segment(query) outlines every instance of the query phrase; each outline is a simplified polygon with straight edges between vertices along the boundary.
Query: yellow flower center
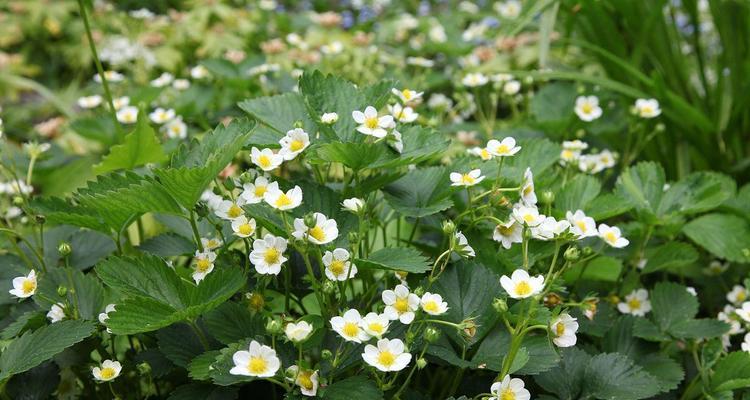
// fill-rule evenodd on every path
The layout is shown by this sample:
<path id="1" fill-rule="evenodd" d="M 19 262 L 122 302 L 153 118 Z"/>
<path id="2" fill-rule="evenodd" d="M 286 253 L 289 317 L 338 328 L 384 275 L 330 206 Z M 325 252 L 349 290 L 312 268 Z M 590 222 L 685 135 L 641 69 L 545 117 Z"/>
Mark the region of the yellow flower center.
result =
<path id="1" fill-rule="evenodd" d="M 253 374 L 260 374 L 264 373 L 267 369 L 267 361 L 260 357 L 251 357 L 247 367 L 249 372 Z"/>
<path id="2" fill-rule="evenodd" d="M 198 272 L 205 272 L 210 268 L 211 264 L 211 263 L 208 259 L 202 258 L 197 261 L 196 266 Z"/>
<path id="3" fill-rule="evenodd" d="M 501 144 L 496 148 L 496 152 L 499 154 L 503 154 L 508 153 L 510 149 L 509 149 L 507 145 L 503 144 Z"/>
<path id="4" fill-rule="evenodd" d="M 405 100 L 410 100 L 412 97 L 412 92 L 408 89 L 403 89 L 402 91 L 402 95 Z"/>
<path id="5" fill-rule="evenodd" d="M 641 114 L 644 115 L 649 115 L 653 113 L 653 109 L 651 106 L 647 105 L 641 107 Z"/>
<path id="6" fill-rule="evenodd" d="M 397 299 L 393 305 L 394 308 L 400 313 L 404 313 L 408 311 L 409 309 L 408 299 L 405 297 L 400 297 L 402 298 L 397 298 Z"/>
<path id="7" fill-rule="evenodd" d="M 523 190 L 523 194 L 526 196 L 527 196 L 534 192 L 533 191 L 534 189 L 532 185 L 527 185 Z"/>
<path id="8" fill-rule="evenodd" d="M 471 185 L 475 183 L 475 179 L 468 174 L 464 174 L 462 177 L 462 183 L 466 185 Z"/>
<path id="9" fill-rule="evenodd" d="M 299 385 L 307 390 L 312 390 L 314 386 L 314 384 L 311 378 L 311 372 L 306 371 L 304 372 L 300 372 L 297 379 Z"/>
<path id="10" fill-rule="evenodd" d="M 370 323 L 368 326 L 369 330 L 378 334 L 382 334 L 384 330 L 384 326 L 382 324 L 375 322 L 374 323 Z"/>
<path id="11" fill-rule="evenodd" d="M 278 263 L 280 256 L 279 252 L 275 247 L 271 247 L 266 250 L 266 251 L 264 255 L 264 261 L 268 264 L 274 264 Z"/>
<path id="12" fill-rule="evenodd" d="M 578 221 L 577 220 L 576 225 L 581 231 L 581 232 L 585 233 L 587 231 L 586 224 L 582 221 Z"/>
<path id="13" fill-rule="evenodd" d="M 334 275 L 340 275 L 344 273 L 345 267 L 345 262 L 341 260 L 333 260 L 330 265 L 329 268 Z"/>
<path id="14" fill-rule="evenodd" d="M 563 335 L 565 331 L 565 327 L 563 323 L 562 322 L 558 322 L 555 328 L 555 332 L 557 336 L 561 336 Z"/>
<path id="15" fill-rule="evenodd" d="M 534 215 L 530 214 L 526 214 L 523 216 L 523 220 L 527 223 L 530 223 L 534 221 Z"/>
<path id="16" fill-rule="evenodd" d="M 108 380 L 113 378 L 115 374 L 115 370 L 112 367 L 109 367 L 101 369 L 100 374 L 102 380 Z"/>
<path id="17" fill-rule="evenodd" d="M 512 390 L 513 389 L 507 388 L 502 391 L 500 398 L 500 400 L 514 400 L 517 398 Z"/>
<path id="18" fill-rule="evenodd" d="M 739 291 L 736 296 L 737 302 L 741 302 L 745 300 L 747 296 L 746 292 L 743 290 L 744 291 Z"/>
<path id="19" fill-rule="evenodd" d="M 356 323 L 350 322 L 346 322 L 342 330 L 344 334 L 348 337 L 354 337 L 358 335 L 359 331 L 359 327 Z"/>
<path id="20" fill-rule="evenodd" d="M 231 218 L 236 218 L 242 215 L 244 210 L 235 204 L 232 204 L 228 210 L 227 212 L 227 216 Z"/>
<path id="21" fill-rule="evenodd" d="M 365 121 L 364 125 L 368 128 L 370 129 L 374 129 L 378 127 L 378 118 L 376 117 L 368 117 L 370 118 L 366 118 Z"/>
<path id="22" fill-rule="evenodd" d="M 304 143 L 300 140 L 292 140 L 289 146 L 291 151 L 296 152 L 300 150 L 303 149 L 304 145 Z"/>
<path id="23" fill-rule="evenodd" d="M 426 302 L 423 306 L 424 310 L 428 312 L 435 313 L 439 312 L 439 307 L 437 303 L 437 302 L 431 300 L 431 301 Z"/>
<path id="24" fill-rule="evenodd" d="M 593 110 L 593 106 L 589 103 L 584 103 L 581 107 L 582 112 L 585 114 L 590 114 Z"/>
<path id="25" fill-rule="evenodd" d="M 278 209 L 279 208 L 291 205 L 292 201 L 285 193 L 281 193 L 277 199 L 276 198 L 275 205 Z"/>
<path id="26" fill-rule="evenodd" d="M 179 126 L 175 124 L 170 127 L 170 129 L 174 134 L 178 134 L 180 132 L 180 128 Z"/>
<path id="27" fill-rule="evenodd" d="M 33 293 L 31 292 L 35 291 L 37 285 L 36 284 L 33 280 L 27 279 L 23 281 L 22 288 L 23 293 L 26 294 Z"/>
<path id="28" fill-rule="evenodd" d="M 262 168 L 266 168 L 270 166 L 271 164 L 271 162 L 268 156 L 266 155 L 260 155 L 258 158 L 258 163 Z"/>
<path id="29" fill-rule="evenodd" d="M 378 362 L 382 365 L 386 367 L 389 367 L 394 364 L 396 357 L 394 354 L 389 351 L 385 350 L 387 351 L 382 351 L 378 356 Z"/>
<path id="30" fill-rule="evenodd" d="M 533 291 L 528 281 L 522 281 L 518 283 L 517 282 L 515 289 L 516 294 L 520 296 L 524 296 L 529 294 Z"/>
<path id="31" fill-rule="evenodd" d="M 629 300 L 627 304 L 631 310 L 637 310 L 641 308 L 641 301 L 636 298 L 632 298 L 634 299 Z"/>
<path id="32" fill-rule="evenodd" d="M 256 185 L 254 191 L 255 196 L 258 197 L 263 197 L 267 190 L 267 186 L 263 185 Z"/>
<path id="33" fill-rule="evenodd" d="M 570 150 L 563 150 L 561 157 L 562 158 L 566 160 L 572 159 L 574 157 L 574 153 Z"/>
<path id="34" fill-rule="evenodd" d="M 310 236 L 316 239 L 317 241 L 322 242 L 325 240 L 326 236 L 324 231 L 320 226 L 316 225 L 316 226 L 309 230 L 308 232 L 309 236 Z"/>
<path id="35" fill-rule="evenodd" d="M 249 224 L 242 224 L 244 225 L 240 225 L 238 230 L 240 234 L 248 236 L 252 234 L 253 232 L 253 227 Z"/>
<path id="36" fill-rule="evenodd" d="M 604 234 L 604 236 L 605 240 L 610 243 L 614 243 L 618 240 L 617 239 L 616 235 L 612 232 L 611 231 Z"/>
<path id="37" fill-rule="evenodd" d="M 485 149 L 481 149 L 480 153 L 480 157 L 484 160 L 486 160 L 490 159 L 491 156 L 489 152 Z"/>

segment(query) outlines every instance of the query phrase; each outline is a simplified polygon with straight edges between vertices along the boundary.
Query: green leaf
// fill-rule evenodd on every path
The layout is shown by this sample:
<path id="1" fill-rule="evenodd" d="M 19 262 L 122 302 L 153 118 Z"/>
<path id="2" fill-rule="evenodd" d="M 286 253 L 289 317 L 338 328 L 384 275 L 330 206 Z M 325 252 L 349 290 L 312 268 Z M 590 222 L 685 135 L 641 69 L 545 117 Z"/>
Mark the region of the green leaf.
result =
<path id="1" fill-rule="evenodd" d="M 432 267 L 429 262 L 428 258 L 424 256 L 417 250 L 413 248 L 383 248 L 372 253 L 368 259 L 357 259 L 355 263 L 359 267 L 363 268 L 382 269 L 415 273 L 421 273 L 430 271 Z"/>
<path id="2" fill-rule="evenodd" d="M 214 385 L 198 383 L 190 383 L 178 387 L 172 392 L 168 398 L 168 400 L 232 400 L 237 399 L 239 388 L 222 387 L 218 387 Z"/>
<path id="3" fill-rule="evenodd" d="M 750 262 L 750 226 L 746 220 L 734 215 L 717 213 L 704 215 L 689 222 L 683 228 L 683 232 L 695 243 L 716 256 L 733 262 L 744 263 Z"/>
<path id="4" fill-rule="evenodd" d="M 634 336 L 647 340 L 652 341 L 660 342 L 661 341 L 669 341 L 670 337 L 664 333 L 662 333 L 658 327 L 651 320 L 644 318 L 638 318 L 634 321 L 633 332 Z"/>
<path id="5" fill-rule="evenodd" d="M 222 353 L 218 350 L 212 350 L 193 358 L 188 367 L 189 375 L 192 379 L 204 381 L 210 380 L 211 364 L 213 364 L 217 358 Z"/>
<path id="6" fill-rule="evenodd" d="M 557 195 L 555 201 L 555 207 L 559 210 L 563 212 L 567 211 L 584 210 L 589 203 L 597 197 L 601 190 L 601 184 L 598 179 L 590 175 L 577 175 L 564 186 Z"/>
<path id="7" fill-rule="evenodd" d="M 671 213 L 690 214 L 705 212 L 717 207 L 735 195 L 736 185 L 732 179 L 724 175 L 713 172 L 696 172 L 686 177 L 670 187 L 664 195 L 658 210 L 658 215 L 666 215 Z"/>
<path id="8" fill-rule="evenodd" d="M 591 358 L 586 367 L 583 377 L 584 386 L 582 392 L 582 397 L 590 396 L 599 399 L 637 400 L 650 397 L 660 392 L 659 382 L 655 377 L 636 365 L 628 357 L 615 353 L 613 354 L 599 354 Z"/>
<path id="9" fill-rule="evenodd" d="M 4 381 L 11 376 L 28 370 L 51 358 L 65 349 L 87 338 L 94 331 L 94 323 L 77 320 L 65 320 L 41 328 L 33 332 L 27 332 L 22 336 L 10 343 L 0 356 L 0 381 Z"/>
<path id="10" fill-rule="evenodd" d="M 155 132 L 148 122 L 148 114 L 142 109 L 139 113 L 137 123 L 133 131 L 126 135 L 122 143 L 111 147 L 109 153 L 102 160 L 99 164 L 94 167 L 96 173 L 100 174 L 119 169 L 128 170 L 151 163 L 157 163 L 165 160 L 166 156 L 158 139 Z"/>
<path id="11" fill-rule="evenodd" d="M 574 347 L 561 350 L 561 362 L 553 368 L 545 372 L 538 375 L 534 379 L 539 385 L 547 391 L 555 394 L 561 399 L 576 399 L 580 397 L 581 390 L 584 385 L 584 375 L 587 365 L 591 358 L 586 352 L 580 349 Z"/>
<path id="12" fill-rule="evenodd" d="M 391 207 L 404 216 L 418 218 L 428 216 L 451 207 L 453 203 L 450 197 L 450 183 L 448 170 L 442 167 L 432 167 L 423 169 L 416 169 L 384 188 L 385 198 Z"/>
<path id="13" fill-rule="evenodd" d="M 157 337 L 159 349 L 166 357 L 176 365 L 183 368 L 187 368 L 191 361 L 206 350 L 203 346 L 200 339 L 190 326 L 185 323 L 178 323 L 166 327 L 157 331 Z"/>
<path id="14" fill-rule="evenodd" d="M 160 257 L 168 257 L 193 254 L 196 250 L 196 247 L 194 243 L 186 238 L 177 234 L 169 232 L 158 235 L 147 239 L 137 247 L 139 250 L 147 252 Z"/>
<path id="15" fill-rule="evenodd" d="M 670 327 L 669 332 L 672 336 L 682 339 L 704 339 L 718 337 L 722 336 L 729 331 L 730 327 L 726 322 L 713 319 L 693 319 L 690 320 L 679 322 Z"/>
<path id="16" fill-rule="evenodd" d="M 641 162 L 633 166 L 629 167 L 623 171 L 616 181 L 616 194 L 623 198 L 638 210 L 654 216 L 660 204 L 664 192 L 665 176 L 664 171 L 661 166 L 653 162 Z"/>
<path id="17" fill-rule="evenodd" d="M 383 394 L 375 383 L 371 380 L 364 376 L 360 375 L 337 381 L 325 388 L 321 395 L 322 399 L 329 400 L 349 400 L 355 398 L 359 400 L 380 400 L 384 398 Z"/>
<path id="18" fill-rule="evenodd" d="M 714 391 L 722 391 L 733 390 L 750 387 L 750 353 L 743 351 L 737 351 L 729 354 L 717 362 L 714 368 L 714 372 L 711 378 L 711 385 Z"/>
<path id="19" fill-rule="evenodd" d="M 623 214 L 632 209 L 632 205 L 631 205 L 621 197 L 614 194 L 608 193 L 599 196 L 589 203 L 584 209 L 586 215 L 598 220 L 606 219 Z"/>
<path id="20" fill-rule="evenodd" d="M 216 339 L 223 344 L 230 344 L 256 335 L 265 333 L 265 326 L 264 319 L 258 314 L 252 314 L 247 307 L 237 303 L 229 301 L 221 305 L 215 309 L 205 314 L 202 319 L 207 331 Z"/>
<path id="21" fill-rule="evenodd" d="M 99 280 L 92 274 L 85 274 L 79 270 L 75 270 L 66 268 L 55 268 L 49 270 L 44 279 L 40 280 L 38 288 L 39 292 L 42 296 L 35 296 L 33 300 L 46 310 L 50 309 L 53 303 L 48 299 L 57 299 L 57 301 L 63 300 L 57 293 L 59 287 L 64 287 L 68 288 L 65 298 L 68 304 L 74 304 L 78 307 L 79 316 L 83 319 L 97 321 L 99 313 L 103 312 L 107 304 L 107 293 Z"/>
<path id="22" fill-rule="evenodd" d="M 252 138 L 252 143 L 263 146 L 271 145 L 278 146 L 278 142 L 289 130 L 293 129 L 296 122 L 301 122 L 302 128 L 307 132 L 312 133 L 316 131 L 316 124 L 309 117 L 302 95 L 298 93 L 286 93 L 281 95 L 244 100 L 237 105 L 262 125 L 258 129 L 258 137 Z M 340 115 L 342 120 L 348 116 Z"/>
<path id="23" fill-rule="evenodd" d="M 542 86 L 539 91 L 535 94 L 531 100 L 530 107 L 530 113 L 537 121 L 545 123 L 556 122 L 563 122 L 567 120 L 571 117 L 571 111 L 574 107 L 574 101 L 576 94 L 576 88 L 572 83 L 566 82 L 554 82 Z"/>
<path id="24" fill-rule="evenodd" d="M 652 307 L 652 317 L 657 326 L 663 331 L 667 331 L 673 326 L 678 323 L 693 319 L 698 312 L 699 304 L 697 298 L 688 292 L 685 286 L 670 282 L 659 282 L 655 286 L 651 293 L 650 299 Z"/>
<path id="25" fill-rule="evenodd" d="M 698 258 L 698 252 L 689 244 L 676 241 L 667 243 L 658 247 L 647 255 L 647 262 L 642 272 L 643 274 L 647 274 L 663 270 L 685 266 L 696 262 Z"/>

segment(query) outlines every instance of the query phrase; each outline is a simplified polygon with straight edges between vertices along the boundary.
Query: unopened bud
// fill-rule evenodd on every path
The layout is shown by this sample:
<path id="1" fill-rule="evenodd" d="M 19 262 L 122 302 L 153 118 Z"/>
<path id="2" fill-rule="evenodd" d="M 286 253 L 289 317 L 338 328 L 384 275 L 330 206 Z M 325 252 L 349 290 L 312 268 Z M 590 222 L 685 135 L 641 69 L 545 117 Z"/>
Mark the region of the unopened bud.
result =
<path id="1" fill-rule="evenodd" d="M 326 294 L 333 294 L 336 290 L 336 285 L 333 281 L 327 280 L 323 283 L 322 287 L 322 291 Z"/>
<path id="2" fill-rule="evenodd" d="M 655 130 L 658 132 L 662 132 L 665 131 L 666 128 L 664 124 L 663 123 L 659 123 L 655 126 Z"/>
<path id="3" fill-rule="evenodd" d="M 195 209 L 196 213 L 199 217 L 204 218 L 208 216 L 209 214 L 209 210 L 206 204 L 200 202 L 195 205 Z"/>
<path id="4" fill-rule="evenodd" d="M 67 289 L 66 287 L 61 285 L 62 286 L 58 286 L 57 291 L 58 296 L 61 297 L 65 297 L 67 293 Z"/>
<path id="5" fill-rule="evenodd" d="M 314 228 L 315 227 L 317 222 L 315 216 L 312 214 L 308 214 L 304 216 L 303 221 L 306 227 L 310 228 Z"/>
<path id="6" fill-rule="evenodd" d="M 294 122 L 293 127 L 296 128 L 303 128 L 303 122 L 300 120 L 298 120 Z"/>
<path id="7" fill-rule="evenodd" d="M 456 228 L 455 223 L 454 225 L 453 221 L 447 220 L 448 221 L 444 221 L 442 225 L 442 229 L 445 234 L 451 234 L 455 232 Z"/>
<path id="8" fill-rule="evenodd" d="M 283 332 L 282 322 L 276 319 L 272 319 L 267 322 L 266 326 L 266 330 L 269 334 L 273 335 L 277 335 Z"/>
<path id="9" fill-rule="evenodd" d="M 554 202 L 555 198 L 555 193 L 551 191 L 547 190 L 546 190 L 541 193 L 540 200 L 540 202 L 545 205 L 551 204 Z"/>
<path id="10" fill-rule="evenodd" d="M 413 293 L 419 297 L 421 297 L 424 295 L 425 291 L 425 290 L 423 287 L 419 286 L 420 287 L 415 288 L 413 292 Z"/>
<path id="11" fill-rule="evenodd" d="M 236 187 L 233 179 L 229 178 L 223 182 L 223 186 L 228 190 L 231 192 Z"/>
<path id="12" fill-rule="evenodd" d="M 142 362 L 137 365 L 137 369 L 140 375 L 148 375 L 151 373 L 152 369 L 150 365 L 146 362 Z"/>
<path id="13" fill-rule="evenodd" d="M 331 351 L 327 349 L 323 349 L 321 353 L 321 358 L 325 360 L 331 359 L 333 355 Z"/>
<path id="14" fill-rule="evenodd" d="M 426 359 L 425 359 L 422 357 L 420 357 L 416 362 L 417 369 L 421 370 L 422 369 L 426 367 L 427 363 Z"/>
<path id="15" fill-rule="evenodd" d="M 476 334 L 477 326 L 473 319 L 467 319 L 463 321 L 462 321 L 460 325 L 462 329 L 464 335 L 468 338 L 473 338 Z"/>
<path id="16" fill-rule="evenodd" d="M 561 304 L 562 303 L 562 299 L 561 298 L 558 294 L 554 293 L 549 293 L 549 294 L 545 296 L 543 300 L 545 305 L 549 308 L 553 308 Z"/>
<path id="17" fill-rule="evenodd" d="M 58 251 L 61 256 L 65 257 L 71 254 L 72 250 L 71 246 L 69 243 L 65 242 L 61 242 L 58 247 Z"/>
<path id="18" fill-rule="evenodd" d="M 493 301 L 492 305 L 495 310 L 499 313 L 503 313 L 507 311 L 508 307 L 507 302 L 503 299 L 499 298 L 495 298 Z"/>
<path id="19" fill-rule="evenodd" d="M 256 312 L 260 311 L 264 308 L 265 304 L 265 300 L 262 294 L 255 292 L 245 294 L 248 300 L 249 306 L 251 310 Z"/>
<path id="20" fill-rule="evenodd" d="M 35 218 L 37 224 L 41 225 L 45 224 L 46 221 L 46 217 L 43 215 L 36 215 Z"/>
<path id="21" fill-rule="evenodd" d="M 427 327 L 423 333 L 423 338 L 429 343 L 433 343 L 438 340 L 441 334 L 441 333 L 437 328 L 430 326 L 428 327 Z"/>
<path id="22" fill-rule="evenodd" d="M 23 205 L 24 201 L 23 197 L 19 196 L 14 196 L 13 199 L 13 204 L 17 206 L 19 206 Z"/>
<path id="23" fill-rule="evenodd" d="M 351 230 L 348 234 L 348 239 L 349 243 L 358 243 L 359 239 L 358 241 L 359 237 L 358 232 L 352 231 Z"/>
<path id="24" fill-rule="evenodd" d="M 578 248 L 578 247 L 573 246 L 575 247 L 570 247 L 565 251 L 564 256 L 565 260 L 572 263 L 577 262 L 580 258 L 581 252 Z"/>
<path id="25" fill-rule="evenodd" d="M 593 254 L 593 250 L 591 247 L 587 246 L 582 249 L 583 256 L 588 256 L 592 254 Z"/>

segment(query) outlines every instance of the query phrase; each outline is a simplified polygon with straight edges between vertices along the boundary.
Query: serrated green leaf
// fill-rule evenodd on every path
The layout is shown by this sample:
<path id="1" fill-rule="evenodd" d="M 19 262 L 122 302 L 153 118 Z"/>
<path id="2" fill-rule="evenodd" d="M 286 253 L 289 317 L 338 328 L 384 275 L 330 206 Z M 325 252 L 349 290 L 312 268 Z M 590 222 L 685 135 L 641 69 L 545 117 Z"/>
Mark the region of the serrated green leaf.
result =
<path id="1" fill-rule="evenodd" d="M 669 333 L 676 338 L 683 339 L 705 339 L 719 337 L 729 332 L 730 326 L 725 322 L 713 319 L 692 319 L 676 323 L 669 328 Z"/>
<path id="2" fill-rule="evenodd" d="M 697 251 L 690 244 L 679 242 L 669 242 L 658 247 L 647 255 L 647 262 L 642 272 L 644 274 L 651 273 L 667 269 L 681 267 L 697 261 L 698 257 Z"/>
<path id="3" fill-rule="evenodd" d="M 698 312 L 699 304 L 695 296 L 689 293 L 685 286 L 670 282 L 659 282 L 655 286 L 651 293 L 650 299 L 652 307 L 652 317 L 657 326 L 664 332 L 668 331 L 671 327 L 678 323 L 693 319 Z"/>
<path id="4" fill-rule="evenodd" d="M 654 215 L 661 201 L 664 192 L 665 176 L 664 171 L 660 165 L 652 162 L 641 162 L 633 166 L 629 167 L 623 171 L 616 181 L 616 194 L 623 198 L 638 210 Z"/>
<path id="5" fill-rule="evenodd" d="M 166 357 L 176 365 L 183 368 L 187 368 L 191 361 L 193 359 L 206 351 L 200 339 L 190 326 L 185 323 L 177 323 L 161 329 L 156 333 L 159 349 Z"/>
<path id="6" fill-rule="evenodd" d="M 680 180 L 669 188 L 664 195 L 658 209 L 658 215 L 666 215 L 671 213 L 692 214 L 708 211 L 717 207 L 735 195 L 736 185 L 732 179 L 724 175 L 713 172 L 696 172 Z"/>
<path id="7" fill-rule="evenodd" d="M 535 382 L 547 391 L 554 393 L 561 399 L 575 399 L 579 398 L 584 382 L 583 380 L 586 367 L 591 358 L 586 352 L 580 349 L 574 347 L 561 350 L 561 362 L 553 368 L 545 372 L 540 374 L 534 378 Z"/>
<path id="8" fill-rule="evenodd" d="M 687 223 L 683 228 L 683 232 L 696 244 L 716 256 L 733 262 L 746 263 L 750 262 L 750 225 L 746 219 L 733 215 L 716 213 L 704 215 Z"/>
<path id="9" fill-rule="evenodd" d="M 94 323 L 78 320 L 67 320 L 43 327 L 33 332 L 27 332 L 22 336 L 10 343 L 0 356 L 0 381 L 3 381 L 11 376 L 28 370 L 51 358 L 65 349 L 87 338 L 94 329 Z"/>
<path id="10" fill-rule="evenodd" d="M 750 353 L 742 351 L 737 351 L 729 354 L 717 362 L 714 368 L 714 372 L 711 378 L 711 385 L 714 391 L 720 391 L 733 390 L 750 387 Z"/>
<path id="11" fill-rule="evenodd" d="M 428 216 L 451 207 L 453 203 L 450 197 L 450 188 L 449 173 L 447 169 L 440 167 L 431 167 L 412 171 L 383 189 L 385 193 L 385 197 L 391 207 L 402 215 L 417 218 Z"/>
<path id="12" fill-rule="evenodd" d="M 265 323 L 260 314 L 252 314 L 246 307 L 234 302 L 230 301 L 205 314 L 202 318 L 203 323 L 210 335 L 220 342 L 226 344 L 233 343 L 256 335 L 265 333 Z"/>
<path id="13" fill-rule="evenodd" d="M 211 380 L 210 379 L 211 364 L 213 364 L 221 353 L 219 350 L 212 350 L 193 358 L 188 367 L 189 375 L 192 379 L 203 381 Z"/>
<path id="14" fill-rule="evenodd" d="M 190 383 L 178 387 L 172 392 L 168 398 L 168 400 L 232 400 L 237 399 L 239 388 L 219 387 L 210 384 L 194 383 Z"/>
<path id="15" fill-rule="evenodd" d="M 382 393 L 376 384 L 365 376 L 359 375 L 337 381 L 327 387 L 322 393 L 321 398 L 327 400 L 349 400 L 354 398 L 362 400 L 380 400 L 384 398 Z"/>
<path id="16" fill-rule="evenodd" d="M 41 296 L 35 296 L 34 299 L 42 308 L 49 310 L 53 303 L 49 299 L 56 299 L 61 302 L 62 298 L 57 293 L 59 287 L 67 287 L 65 298 L 68 304 L 76 304 L 80 318 L 87 320 L 97 321 L 99 313 L 103 312 L 107 304 L 107 295 L 104 288 L 99 280 L 93 274 L 85 274 L 79 270 L 75 270 L 66 268 L 56 268 L 48 271 L 47 275 L 39 282 L 38 289 Z"/>
<path id="17" fill-rule="evenodd" d="M 606 219 L 623 214 L 632 209 L 632 205 L 620 197 L 614 194 L 608 193 L 599 196 L 589 203 L 584 209 L 586 215 L 598 220 Z"/>
<path id="18" fill-rule="evenodd" d="M 166 160 L 166 156 L 158 139 L 155 132 L 148 122 L 148 116 L 144 110 L 139 111 L 137 123 L 133 131 L 126 135 L 122 143 L 111 147 L 109 152 L 102 160 L 99 164 L 94 167 L 96 173 L 100 174 L 116 170 L 128 170 L 151 163 L 158 163 Z"/>
<path id="19" fill-rule="evenodd" d="M 637 400 L 650 397 L 660 392 L 658 380 L 635 364 L 628 358 L 620 354 L 615 353 L 611 354 L 599 354 L 591 358 L 584 371 L 582 397 L 590 396 L 599 399 Z"/>
<path id="20" fill-rule="evenodd" d="M 195 244 L 191 241 L 184 237 L 174 233 L 164 233 L 147 239 L 137 247 L 139 250 L 147 252 L 160 257 L 167 257 L 191 254 L 195 252 L 196 248 Z"/>
<path id="21" fill-rule="evenodd" d="M 415 273 L 422 273 L 431 270 L 431 266 L 427 257 L 423 256 L 419 251 L 413 248 L 383 248 L 372 253 L 368 259 L 357 259 L 355 263 L 359 267 L 363 268 L 382 269 Z"/>
<path id="22" fill-rule="evenodd" d="M 584 210 L 588 205 L 592 201 L 597 197 L 601 190 L 601 184 L 598 179 L 590 175 L 578 175 L 566 183 L 566 184 L 555 197 L 555 207 L 559 210 L 563 212 L 567 211 Z"/>
<path id="23" fill-rule="evenodd" d="M 258 135 L 251 140 L 252 144 L 263 146 L 270 145 L 278 146 L 278 141 L 290 130 L 294 128 L 296 122 L 301 122 L 304 131 L 311 133 L 316 131 L 316 124 L 309 117 L 302 95 L 298 93 L 286 93 L 281 95 L 244 100 L 237 105 L 262 125 L 258 127 Z M 341 116 L 343 120 L 346 116 Z"/>

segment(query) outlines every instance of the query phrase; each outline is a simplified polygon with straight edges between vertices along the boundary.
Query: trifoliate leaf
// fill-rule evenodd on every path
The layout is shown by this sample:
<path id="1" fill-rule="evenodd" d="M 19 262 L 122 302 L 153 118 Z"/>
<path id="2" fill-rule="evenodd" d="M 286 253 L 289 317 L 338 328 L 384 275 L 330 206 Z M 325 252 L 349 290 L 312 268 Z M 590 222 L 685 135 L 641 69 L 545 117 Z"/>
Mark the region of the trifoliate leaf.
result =
<path id="1" fill-rule="evenodd" d="M 247 307 L 230 301 L 205 314 L 202 318 L 203 324 L 208 332 L 217 340 L 222 343 L 227 344 L 233 343 L 254 336 L 265 333 L 265 323 L 260 314 L 252 314 Z"/>
<path id="2" fill-rule="evenodd" d="M 670 282 L 658 282 L 651 292 L 650 299 L 652 307 L 652 317 L 657 326 L 663 331 L 667 331 L 673 326 L 678 323 L 690 320 L 697 314 L 699 306 L 698 299 L 687 291 L 685 286 Z"/>
<path id="3" fill-rule="evenodd" d="M 658 164 L 651 162 L 641 162 L 633 166 L 629 167 L 623 171 L 616 181 L 616 194 L 623 198 L 638 210 L 650 215 L 655 215 L 664 193 L 665 175 L 663 168 Z"/>
<path id="4" fill-rule="evenodd" d="M 711 385 L 714 391 L 720 391 L 733 390 L 750 387 L 750 353 L 743 351 L 737 351 L 729 354 L 717 362 L 714 368 L 714 372 L 711 378 Z"/>
<path id="5" fill-rule="evenodd" d="M 166 156 L 158 139 L 153 128 L 150 126 L 147 113 L 142 110 L 139 114 L 137 123 L 133 131 L 126 135 L 122 144 L 115 145 L 110 148 L 110 152 L 102 159 L 101 163 L 94 167 L 96 173 L 100 174 L 116 170 L 131 170 L 136 167 L 145 165 L 151 163 L 158 163 L 166 160 Z"/>
<path id="6" fill-rule="evenodd" d="M 453 203 L 450 197 L 450 188 L 449 171 L 441 167 L 432 167 L 413 171 L 384 188 L 385 197 L 388 202 L 396 211 L 405 216 L 417 218 L 428 216 L 451 207 Z"/>
<path id="7" fill-rule="evenodd" d="M 647 255 L 647 262 L 642 272 L 644 274 L 651 273 L 667 269 L 682 267 L 694 263 L 698 258 L 698 254 L 694 247 L 686 243 L 674 241 L 660 246 L 655 249 Z"/>
<path id="8" fill-rule="evenodd" d="M 658 209 L 658 215 L 666 215 L 671 213 L 692 214 L 708 211 L 717 207 L 733 196 L 736 190 L 736 184 L 730 177 L 714 172 L 696 172 L 680 180 L 669 188 L 664 195 Z"/>
<path id="9" fill-rule="evenodd" d="M 159 350 L 171 361 L 176 365 L 183 368 L 187 368 L 192 359 L 206 351 L 197 334 L 187 323 L 177 323 L 161 329 L 156 333 L 158 342 Z"/>
<path id="10" fill-rule="evenodd" d="M 364 268 L 381 269 L 414 273 L 421 273 L 429 271 L 432 267 L 429 263 L 429 259 L 421 254 L 419 251 L 413 248 L 384 248 L 374 252 L 366 259 L 357 259 L 355 263 L 358 267 Z"/>
<path id="11" fill-rule="evenodd" d="M 744 219 L 735 215 L 714 213 L 701 216 L 687 223 L 683 228 L 683 232 L 696 244 L 716 256 L 733 262 L 746 263 L 750 262 L 750 224 Z"/>
<path id="12" fill-rule="evenodd" d="M 315 131 L 316 124 L 309 117 L 302 95 L 298 93 L 285 93 L 285 94 L 269 97 L 263 97 L 245 100 L 237 105 L 253 118 L 258 121 L 260 125 L 257 130 L 257 134 L 250 142 L 255 145 L 262 146 L 270 145 L 278 146 L 278 141 L 290 130 L 294 129 L 296 123 L 301 123 L 301 128 L 312 135 Z"/>
<path id="13" fill-rule="evenodd" d="M 597 178 L 589 175 L 578 175 L 566 183 L 556 196 L 555 201 L 555 207 L 562 212 L 569 211 L 573 212 L 577 210 L 584 210 L 590 202 L 596 198 L 601 190 L 601 184 Z"/>
<path id="14" fill-rule="evenodd" d="M 660 392 L 659 382 L 655 377 L 636 365 L 628 357 L 615 353 L 608 354 L 604 353 L 593 357 L 587 363 L 583 377 L 582 397 L 592 397 L 600 399 L 636 400 L 650 397 Z"/>

